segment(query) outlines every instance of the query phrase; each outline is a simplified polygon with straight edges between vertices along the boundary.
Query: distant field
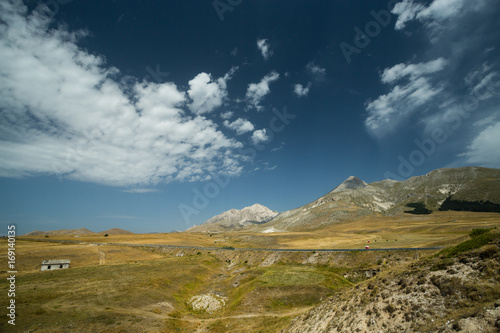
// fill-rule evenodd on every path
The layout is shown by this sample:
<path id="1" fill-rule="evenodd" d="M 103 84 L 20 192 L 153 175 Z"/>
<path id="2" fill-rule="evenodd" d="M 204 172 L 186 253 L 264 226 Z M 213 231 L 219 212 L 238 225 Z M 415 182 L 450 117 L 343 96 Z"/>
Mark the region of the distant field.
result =
<path id="1" fill-rule="evenodd" d="M 400 247 L 423 247 L 446 246 L 461 241 L 473 228 L 490 227 L 500 228 L 500 214 L 496 213 L 448 212 L 436 212 L 430 215 L 415 215 L 407 214 L 403 216 L 370 218 L 366 218 L 352 222 L 347 222 L 329 226 L 325 230 L 301 235 L 289 234 L 278 236 L 280 246 L 287 248 L 309 248 L 313 247 L 322 248 L 363 248 L 366 244 L 373 248 Z"/>
<path id="2" fill-rule="evenodd" d="M 485 227 L 500 227 L 500 213 L 444 212 L 435 212 L 430 215 L 418 215 L 404 214 L 404 216 L 386 217 L 368 217 L 352 222 L 345 222 L 328 226 L 318 232 L 279 232 L 266 234 L 253 232 L 197 233 L 137 234 L 133 235 L 87 236 L 76 237 L 68 236 L 28 236 L 33 239 L 51 239 L 76 240 L 84 242 L 108 243 L 154 244 L 212 247 L 218 247 L 281 248 L 299 248 L 312 249 L 345 248 L 363 248 L 367 244 L 372 248 L 403 247 L 426 247 L 443 246 L 460 241 L 472 228 Z"/>

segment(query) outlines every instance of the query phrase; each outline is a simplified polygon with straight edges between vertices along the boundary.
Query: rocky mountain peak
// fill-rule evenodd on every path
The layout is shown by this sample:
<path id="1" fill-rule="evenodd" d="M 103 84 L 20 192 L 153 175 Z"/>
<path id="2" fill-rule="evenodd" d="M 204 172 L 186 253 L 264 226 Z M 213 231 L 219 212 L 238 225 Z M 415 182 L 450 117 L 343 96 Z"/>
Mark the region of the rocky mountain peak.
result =
<path id="1" fill-rule="evenodd" d="M 232 209 L 215 216 L 210 219 L 204 223 L 204 225 L 211 224 L 215 224 L 220 225 L 226 227 L 240 227 L 251 224 L 267 222 L 276 216 L 278 212 L 272 210 L 262 205 L 256 203 L 256 204 L 244 208 L 240 210 L 236 209 Z"/>
<path id="2" fill-rule="evenodd" d="M 369 185 L 368 184 L 357 177 L 353 176 L 349 176 L 345 181 L 335 188 L 332 192 L 338 192 L 356 189 L 363 188 L 364 188 Z"/>

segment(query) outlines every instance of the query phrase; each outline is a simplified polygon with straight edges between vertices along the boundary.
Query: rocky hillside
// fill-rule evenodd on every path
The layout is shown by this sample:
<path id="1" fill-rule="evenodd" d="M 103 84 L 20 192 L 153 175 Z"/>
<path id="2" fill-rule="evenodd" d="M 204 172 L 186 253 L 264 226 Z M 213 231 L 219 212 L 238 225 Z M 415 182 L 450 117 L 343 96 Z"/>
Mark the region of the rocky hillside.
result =
<path id="1" fill-rule="evenodd" d="M 500 332 L 500 238 L 498 234 L 492 234 L 485 238 L 491 243 L 478 249 L 465 252 L 477 242 L 473 239 L 454 248 L 456 251 L 441 252 L 437 257 L 421 260 L 408 265 L 383 272 L 375 277 L 361 283 L 348 291 L 336 294 L 320 305 L 294 320 L 292 325 L 282 333 L 364 332 Z"/>
<path id="2" fill-rule="evenodd" d="M 201 225 L 192 227 L 186 231 L 191 232 L 207 232 L 209 231 L 214 232 L 228 230 L 237 230 L 246 226 L 264 223 L 269 221 L 279 213 L 259 204 L 255 204 L 251 206 L 246 207 L 240 210 L 236 209 L 231 209 L 213 217 L 205 222 Z"/>
<path id="3" fill-rule="evenodd" d="M 456 200 L 481 201 L 489 201 L 500 204 L 500 170 L 474 167 L 451 169 L 439 169 L 422 176 L 413 177 L 405 181 L 385 180 L 368 184 L 356 177 L 351 176 L 329 193 L 306 205 L 280 214 L 260 229 L 267 230 L 272 227 L 276 230 L 314 230 L 333 223 L 355 219 L 367 215 L 396 215 L 412 209 L 405 205 L 415 203 L 422 203 L 428 209 L 436 211 L 448 196 Z"/>

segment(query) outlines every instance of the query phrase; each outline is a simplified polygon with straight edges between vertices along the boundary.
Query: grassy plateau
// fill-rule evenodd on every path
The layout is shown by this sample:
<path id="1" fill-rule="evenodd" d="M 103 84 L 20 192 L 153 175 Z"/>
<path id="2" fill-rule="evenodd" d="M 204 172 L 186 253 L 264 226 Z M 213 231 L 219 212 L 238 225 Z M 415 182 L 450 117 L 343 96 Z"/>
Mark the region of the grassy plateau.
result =
<path id="1" fill-rule="evenodd" d="M 0 332 L 39 332 L 278 332 L 291 324 L 293 319 L 335 294 L 347 290 L 367 279 L 365 271 L 386 271 L 440 251 L 394 251 L 320 253 L 312 249 L 339 248 L 361 249 L 368 243 L 373 248 L 402 247 L 452 246 L 470 238 L 469 234 L 473 228 L 492 228 L 500 226 L 500 215 L 494 213 L 438 212 L 429 216 L 403 216 L 361 220 L 329 226 L 320 232 L 279 232 L 270 234 L 244 233 L 190 234 L 186 233 L 91 236 L 43 236 L 19 237 L 16 242 L 16 324 L 15 329 L 4 320 L 0 321 Z M 216 295 L 226 300 L 221 308 L 211 312 L 195 310 L 190 301 L 195 295 Z M 237 250 L 169 249 L 157 249 L 119 245 L 95 245 L 98 243 L 187 245 L 204 247 L 233 248 Z M 70 269 L 40 272 L 40 263 L 46 259 L 71 259 Z M 8 289 L 7 272 L 7 241 L 1 238 L 0 245 L 4 253 L 0 258 L 0 284 L 5 293 Z M 243 248 L 298 248 L 312 250 L 301 252 L 239 251 Z M 44 241 L 57 239 L 76 240 L 82 243 L 61 243 Z M 7 305 L 8 297 L 1 297 L 3 310 Z M 481 234 L 474 242 L 483 242 L 486 234 Z"/>

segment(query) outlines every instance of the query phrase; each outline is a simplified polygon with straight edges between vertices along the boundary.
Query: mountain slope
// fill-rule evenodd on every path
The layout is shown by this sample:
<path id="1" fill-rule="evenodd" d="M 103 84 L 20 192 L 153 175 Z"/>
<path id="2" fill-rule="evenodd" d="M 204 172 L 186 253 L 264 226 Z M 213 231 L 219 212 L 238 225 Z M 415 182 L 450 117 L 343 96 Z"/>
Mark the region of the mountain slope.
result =
<path id="1" fill-rule="evenodd" d="M 104 234 L 113 235 L 134 234 L 135 233 L 122 229 L 118 228 L 113 228 L 111 229 L 99 232 L 97 233 L 104 235 Z"/>
<path id="2" fill-rule="evenodd" d="M 25 236 L 56 235 L 68 235 L 73 236 L 80 235 L 78 236 L 85 235 L 95 235 L 96 233 L 89 230 L 85 228 L 81 228 L 77 229 L 62 229 L 50 231 L 40 231 L 36 230 L 28 233 L 23 236 Z"/>
<path id="3" fill-rule="evenodd" d="M 205 232 L 209 231 L 216 232 L 214 231 L 235 230 L 240 229 L 246 226 L 263 223 L 267 222 L 276 216 L 279 213 L 259 204 L 255 204 L 240 210 L 236 209 L 232 209 L 215 216 L 198 226 L 195 226 L 185 231 L 192 232 Z"/>
<path id="4" fill-rule="evenodd" d="M 451 169 L 437 169 L 423 176 L 413 177 L 405 181 L 385 180 L 368 184 L 356 177 L 351 176 L 333 190 L 320 198 L 306 205 L 280 214 L 264 226 L 267 228 L 272 227 L 278 230 L 314 230 L 333 223 L 351 220 L 368 215 L 378 216 L 403 214 L 404 210 L 412 210 L 405 206 L 410 203 L 423 203 L 428 209 L 437 210 L 445 199 L 449 196 L 457 200 L 480 201 L 488 200 L 495 203 L 500 203 L 500 170 L 474 167 Z"/>

